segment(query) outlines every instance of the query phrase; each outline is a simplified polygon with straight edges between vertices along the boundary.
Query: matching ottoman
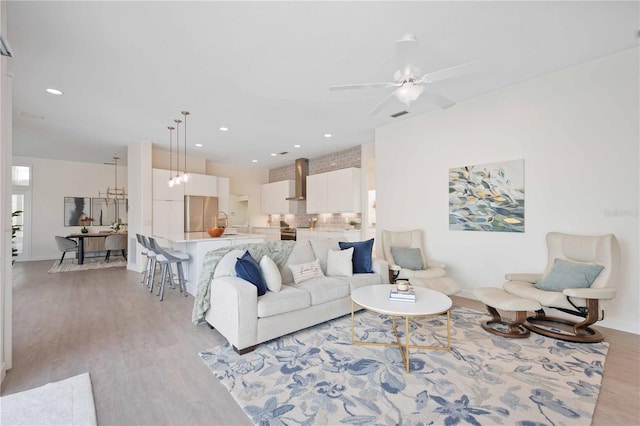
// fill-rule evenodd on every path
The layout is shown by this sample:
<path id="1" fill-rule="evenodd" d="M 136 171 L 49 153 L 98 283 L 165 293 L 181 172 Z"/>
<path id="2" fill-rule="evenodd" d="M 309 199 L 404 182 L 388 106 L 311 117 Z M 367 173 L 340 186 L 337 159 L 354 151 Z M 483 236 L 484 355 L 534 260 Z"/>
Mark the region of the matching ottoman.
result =
<path id="1" fill-rule="evenodd" d="M 475 296 L 486 305 L 488 311 L 492 318 L 481 325 L 486 331 L 503 337 L 518 338 L 527 338 L 531 333 L 523 325 L 527 317 L 527 311 L 536 311 L 542 308 L 540 304 L 534 300 L 519 297 L 508 293 L 500 288 L 487 287 L 475 290 Z M 514 321 L 506 321 L 502 319 L 497 309 L 505 311 L 516 311 L 516 318 Z M 496 324 L 506 326 L 509 331 L 503 331 L 498 328 L 491 326 Z"/>

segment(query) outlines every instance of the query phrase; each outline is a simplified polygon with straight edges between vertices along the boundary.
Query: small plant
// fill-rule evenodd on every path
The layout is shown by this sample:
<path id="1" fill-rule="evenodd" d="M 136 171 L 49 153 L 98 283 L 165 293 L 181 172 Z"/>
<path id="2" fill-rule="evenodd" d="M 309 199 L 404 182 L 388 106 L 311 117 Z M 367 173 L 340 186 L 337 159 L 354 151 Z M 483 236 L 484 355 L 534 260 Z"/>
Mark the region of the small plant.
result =
<path id="1" fill-rule="evenodd" d="M 18 249 L 14 247 L 13 246 L 17 232 L 21 230 L 22 226 L 16 224 L 12 224 L 12 257 L 17 257 L 18 255 Z M 17 210 L 13 212 L 12 213 L 12 219 L 20 216 L 23 212 L 23 210 Z M 12 260 L 12 265 L 15 261 L 16 260 Z"/>
<path id="2" fill-rule="evenodd" d="M 119 232 L 122 226 L 122 221 L 121 223 L 120 219 L 116 222 L 112 223 L 111 228 L 111 229 L 117 233 L 118 232 Z"/>

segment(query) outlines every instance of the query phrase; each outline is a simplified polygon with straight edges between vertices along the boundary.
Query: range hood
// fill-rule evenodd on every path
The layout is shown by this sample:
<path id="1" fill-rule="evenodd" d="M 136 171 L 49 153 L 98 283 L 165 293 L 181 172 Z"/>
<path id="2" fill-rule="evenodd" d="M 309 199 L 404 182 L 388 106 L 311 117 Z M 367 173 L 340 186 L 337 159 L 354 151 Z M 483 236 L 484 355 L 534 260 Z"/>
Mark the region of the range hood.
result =
<path id="1" fill-rule="evenodd" d="M 309 173 L 309 160 L 305 158 L 300 158 L 295 160 L 295 195 L 292 197 L 286 198 L 286 200 L 296 200 L 294 201 L 306 200 L 306 180 Z"/>

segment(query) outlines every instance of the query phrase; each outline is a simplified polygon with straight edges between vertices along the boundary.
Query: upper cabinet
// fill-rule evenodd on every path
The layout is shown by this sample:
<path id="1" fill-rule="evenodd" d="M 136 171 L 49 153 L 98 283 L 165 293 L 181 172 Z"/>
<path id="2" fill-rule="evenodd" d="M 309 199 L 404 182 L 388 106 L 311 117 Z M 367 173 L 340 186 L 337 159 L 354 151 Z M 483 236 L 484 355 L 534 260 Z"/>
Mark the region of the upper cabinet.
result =
<path id="1" fill-rule="evenodd" d="M 360 169 L 356 168 L 347 168 L 329 172 L 307 176 L 307 213 L 357 213 L 361 212 L 360 193 Z"/>
<path id="2" fill-rule="evenodd" d="M 230 213 L 229 201 L 230 189 L 230 179 L 227 177 L 217 177 L 217 183 L 218 209 L 228 214 Z"/>
<path id="3" fill-rule="evenodd" d="M 265 214 L 295 214 L 297 211 L 297 206 L 294 201 L 285 200 L 286 198 L 293 197 L 295 192 L 295 182 L 292 180 L 286 180 L 282 181 L 276 182 L 261 185 L 261 211 Z"/>
<path id="4" fill-rule="evenodd" d="M 185 195 L 208 196 L 218 196 L 218 177 L 214 176 L 189 173 L 190 178 L 189 181 L 184 184 L 185 191 Z"/>
<path id="5" fill-rule="evenodd" d="M 168 184 L 170 177 L 170 170 L 156 169 L 152 169 L 152 182 L 153 186 L 152 190 L 153 196 L 153 200 L 161 200 L 184 201 L 185 189 L 184 185 L 178 185 L 170 188 Z"/>
<path id="6" fill-rule="evenodd" d="M 221 187 L 223 191 L 222 195 L 228 195 L 229 182 L 227 178 L 219 178 L 214 176 L 190 173 L 190 178 L 188 182 L 182 184 L 169 187 L 170 171 L 162 169 L 152 169 L 153 183 L 153 200 L 164 200 L 183 201 L 185 195 L 215 196 L 219 196 Z M 222 180 L 221 184 L 218 180 Z"/>

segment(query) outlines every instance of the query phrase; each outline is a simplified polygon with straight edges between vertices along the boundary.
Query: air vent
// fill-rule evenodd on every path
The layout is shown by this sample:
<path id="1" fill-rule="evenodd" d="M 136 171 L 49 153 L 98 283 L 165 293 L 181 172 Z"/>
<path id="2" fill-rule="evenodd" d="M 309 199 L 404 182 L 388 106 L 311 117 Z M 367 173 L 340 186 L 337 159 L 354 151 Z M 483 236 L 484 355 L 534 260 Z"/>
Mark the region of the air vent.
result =
<path id="1" fill-rule="evenodd" d="M 289 153 L 286 151 L 282 151 L 284 152 L 281 152 L 277 155 L 285 155 Z"/>
<path id="2" fill-rule="evenodd" d="M 404 110 L 390 115 L 390 117 L 395 118 L 396 118 L 403 115 L 408 114 L 408 111 Z"/>

